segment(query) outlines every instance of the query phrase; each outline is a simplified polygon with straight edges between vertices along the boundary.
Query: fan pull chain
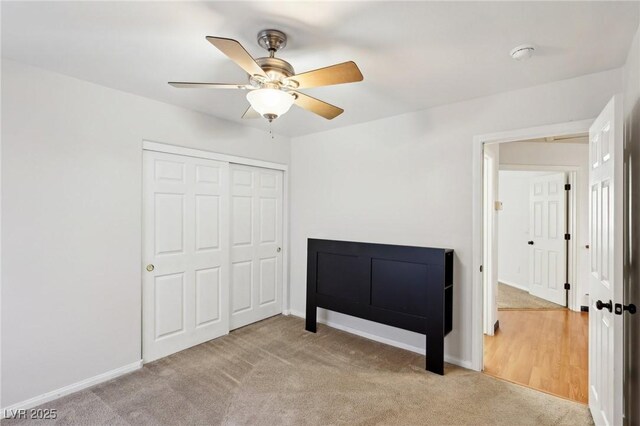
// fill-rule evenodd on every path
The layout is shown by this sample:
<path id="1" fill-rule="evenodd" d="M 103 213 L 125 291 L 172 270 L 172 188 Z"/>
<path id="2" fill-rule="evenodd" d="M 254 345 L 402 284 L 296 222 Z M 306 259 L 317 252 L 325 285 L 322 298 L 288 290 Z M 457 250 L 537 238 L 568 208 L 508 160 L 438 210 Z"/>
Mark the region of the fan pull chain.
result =
<path id="1" fill-rule="evenodd" d="M 272 123 L 270 120 L 269 125 L 269 133 L 271 137 L 272 141 L 274 138 L 272 130 Z"/>

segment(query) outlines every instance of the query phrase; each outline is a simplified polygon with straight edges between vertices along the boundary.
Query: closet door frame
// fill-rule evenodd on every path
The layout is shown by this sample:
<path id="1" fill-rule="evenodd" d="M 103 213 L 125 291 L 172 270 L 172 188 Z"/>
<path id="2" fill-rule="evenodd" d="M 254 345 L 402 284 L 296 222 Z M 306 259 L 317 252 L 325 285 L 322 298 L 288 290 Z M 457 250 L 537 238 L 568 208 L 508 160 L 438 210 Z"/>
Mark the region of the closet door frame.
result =
<path id="1" fill-rule="evenodd" d="M 181 155 L 191 157 L 209 159 L 236 164 L 283 171 L 282 223 L 282 312 L 285 316 L 290 314 L 289 290 L 289 275 L 288 271 L 289 259 L 289 178 L 288 165 L 284 164 L 259 160 L 237 156 L 202 150 L 161 143 L 147 140 L 142 140 L 142 150 Z M 140 265 L 142 271 L 146 265 L 143 264 L 144 260 L 141 252 Z M 142 277 L 140 283 L 140 290 L 142 295 Z M 140 240 L 144 243 L 143 234 Z M 143 201 L 141 198 L 141 205 Z"/>

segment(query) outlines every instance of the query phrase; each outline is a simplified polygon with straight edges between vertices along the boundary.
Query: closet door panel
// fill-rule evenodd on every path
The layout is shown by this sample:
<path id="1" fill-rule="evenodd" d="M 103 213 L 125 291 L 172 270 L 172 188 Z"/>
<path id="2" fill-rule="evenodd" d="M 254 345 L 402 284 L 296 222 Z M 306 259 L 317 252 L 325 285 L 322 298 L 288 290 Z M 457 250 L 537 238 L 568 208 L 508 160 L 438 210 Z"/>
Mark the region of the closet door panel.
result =
<path id="1" fill-rule="evenodd" d="M 232 164 L 230 173 L 231 215 L 231 296 L 230 328 L 235 329 L 282 312 L 282 231 L 283 175 L 281 171 Z"/>
<path id="2" fill-rule="evenodd" d="M 144 150 L 143 160 L 143 360 L 149 362 L 228 333 L 229 329 L 229 225 L 228 163 Z"/>

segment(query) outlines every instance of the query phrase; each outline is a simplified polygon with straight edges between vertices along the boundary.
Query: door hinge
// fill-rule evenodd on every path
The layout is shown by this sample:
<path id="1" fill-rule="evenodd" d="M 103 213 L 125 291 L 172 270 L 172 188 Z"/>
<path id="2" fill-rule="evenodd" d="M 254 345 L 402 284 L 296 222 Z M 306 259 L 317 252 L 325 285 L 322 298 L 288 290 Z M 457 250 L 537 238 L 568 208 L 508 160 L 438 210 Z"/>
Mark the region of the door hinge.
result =
<path id="1" fill-rule="evenodd" d="M 566 290 L 570 290 L 570 283 L 565 283 L 564 285 L 564 289 Z"/>
<path id="2" fill-rule="evenodd" d="M 569 190 L 571 190 L 571 184 L 565 184 L 564 187 L 564 189 L 568 191 Z"/>
<path id="3" fill-rule="evenodd" d="M 568 233 L 566 234 L 565 234 L 564 238 L 565 240 L 569 240 L 571 239 L 571 235 Z"/>

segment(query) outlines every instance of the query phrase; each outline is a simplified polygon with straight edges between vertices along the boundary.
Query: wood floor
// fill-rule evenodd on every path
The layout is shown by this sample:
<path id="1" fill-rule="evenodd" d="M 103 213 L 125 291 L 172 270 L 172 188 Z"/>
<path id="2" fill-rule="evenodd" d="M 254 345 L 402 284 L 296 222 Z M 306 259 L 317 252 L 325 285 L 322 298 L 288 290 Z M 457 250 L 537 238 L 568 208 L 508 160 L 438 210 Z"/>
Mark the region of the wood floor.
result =
<path id="1" fill-rule="evenodd" d="M 565 398 L 584 403 L 588 403 L 588 314 L 563 310 L 501 310 L 498 315 L 500 328 L 495 336 L 484 336 L 484 351 L 485 373 Z"/>

